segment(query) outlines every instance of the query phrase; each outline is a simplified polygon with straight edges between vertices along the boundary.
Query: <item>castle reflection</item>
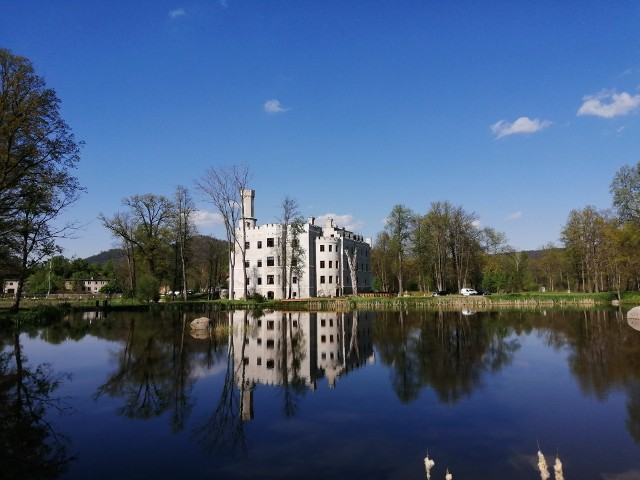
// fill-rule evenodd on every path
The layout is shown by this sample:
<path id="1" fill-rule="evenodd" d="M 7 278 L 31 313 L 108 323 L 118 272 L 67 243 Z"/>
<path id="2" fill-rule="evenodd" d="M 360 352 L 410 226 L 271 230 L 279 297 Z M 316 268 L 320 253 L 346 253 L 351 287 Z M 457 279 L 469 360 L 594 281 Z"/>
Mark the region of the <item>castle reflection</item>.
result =
<path id="1" fill-rule="evenodd" d="M 250 318 L 246 312 L 233 312 L 232 317 L 232 339 L 234 363 L 241 371 L 235 376 L 238 388 L 242 391 L 243 419 L 253 418 L 252 392 L 256 384 L 291 387 L 315 390 L 319 382 L 326 378 L 329 388 L 335 388 L 339 377 L 366 364 L 376 362 L 373 347 L 372 328 L 375 312 L 271 312 L 257 318 Z"/>

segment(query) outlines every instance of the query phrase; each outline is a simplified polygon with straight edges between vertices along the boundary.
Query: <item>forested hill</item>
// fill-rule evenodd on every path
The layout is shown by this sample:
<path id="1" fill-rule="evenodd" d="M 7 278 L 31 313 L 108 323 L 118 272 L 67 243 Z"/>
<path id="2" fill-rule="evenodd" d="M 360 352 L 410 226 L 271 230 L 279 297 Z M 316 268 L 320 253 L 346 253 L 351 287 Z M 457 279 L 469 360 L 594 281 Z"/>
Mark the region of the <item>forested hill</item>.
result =
<path id="1" fill-rule="evenodd" d="M 116 248 L 101 252 L 95 255 L 85 258 L 85 260 L 88 264 L 92 264 L 97 263 L 101 265 L 110 260 L 115 260 L 122 257 L 124 254 L 124 250 Z"/>

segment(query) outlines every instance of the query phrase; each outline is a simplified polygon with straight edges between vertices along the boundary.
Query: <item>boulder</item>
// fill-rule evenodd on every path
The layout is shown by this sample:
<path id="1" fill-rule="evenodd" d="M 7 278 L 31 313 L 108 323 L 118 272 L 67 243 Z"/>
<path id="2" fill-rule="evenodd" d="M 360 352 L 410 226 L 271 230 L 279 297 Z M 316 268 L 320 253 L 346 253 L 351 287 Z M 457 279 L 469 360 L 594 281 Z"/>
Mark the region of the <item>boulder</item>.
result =
<path id="1" fill-rule="evenodd" d="M 627 314 L 627 321 L 628 325 L 637 330 L 640 331 L 640 307 L 633 307 Z"/>
<path id="2" fill-rule="evenodd" d="M 211 321 L 209 318 L 205 317 L 199 317 L 201 318 L 197 318 L 190 323 L 190 326 L 192 330 L 206 330 L 210 328 L 211 326 Z"/>
<path id="3" fill-rule="evenodd" d="M 639 306 L 632 308 L 627 314 L 627 318 L 630 319 L 640 319 L 640 306 Z"/>

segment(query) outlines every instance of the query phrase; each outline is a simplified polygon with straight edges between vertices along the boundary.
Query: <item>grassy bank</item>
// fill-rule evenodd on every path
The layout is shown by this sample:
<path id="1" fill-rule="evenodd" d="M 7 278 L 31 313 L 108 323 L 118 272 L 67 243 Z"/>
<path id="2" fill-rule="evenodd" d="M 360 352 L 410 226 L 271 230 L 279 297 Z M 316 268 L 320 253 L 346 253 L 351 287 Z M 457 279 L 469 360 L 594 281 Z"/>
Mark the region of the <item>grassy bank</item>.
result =
<path id="1" fill-rule="evenodd" d="M 535 293 L 499 294 L 488 296 L 469 296 L 453 295 L 438 297 L 425 296 L 419 293 L 414 293 L 400 297 L 357 297 L 319 298 L 295 300 L 276 300 L 261 302 L 238 300 L 220 300 L 210 301 L 198 298 L 188 301 L 169 301 L 149 304 L 134 299 L 120 298 L 109 299 L 107 308 L 111 310 L 197 309 L 207 310 L 264 309 L 309 311 L 371 309 L 436 308 L 485 309 L 503 307 L 525 308 L 536 307 L 577 307 L 586 308 L 611 306 L 613 301 L 617 300 L 617 296 L 614 292 L 598 293 Z M 12 304 L 12 299 L 0 299 L 0 318 L 10 322 L 17 320 L 31 322 L 39 318 L 52 320 L 63 314 L 73 311 L 85 311 L 105 308 L 102 300 L 97 306 L 95 298 L 54 299 L 35 299 L 25 298 L 21 303 L 21 308 L 18 316 L 10 314 L 9 310 Z M 640 292 L 626 292 L 621 295 L 620 305 L 627 307 L 640 306 Z"/>

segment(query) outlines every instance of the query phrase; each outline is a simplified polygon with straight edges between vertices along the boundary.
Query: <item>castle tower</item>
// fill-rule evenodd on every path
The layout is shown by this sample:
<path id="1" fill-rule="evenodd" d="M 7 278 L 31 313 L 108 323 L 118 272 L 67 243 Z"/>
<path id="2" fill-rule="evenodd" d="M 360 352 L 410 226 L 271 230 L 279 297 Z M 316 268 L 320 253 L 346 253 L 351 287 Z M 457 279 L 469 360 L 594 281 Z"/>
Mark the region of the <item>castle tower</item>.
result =
<path id="1" fill-rule="evenodd" d="M 254 204 L 255 190 L 245 189 L 241 191 L 242 201 L 242 220 L 246 227 L 255 227 L 257 221 L 254 215 Z"/>

